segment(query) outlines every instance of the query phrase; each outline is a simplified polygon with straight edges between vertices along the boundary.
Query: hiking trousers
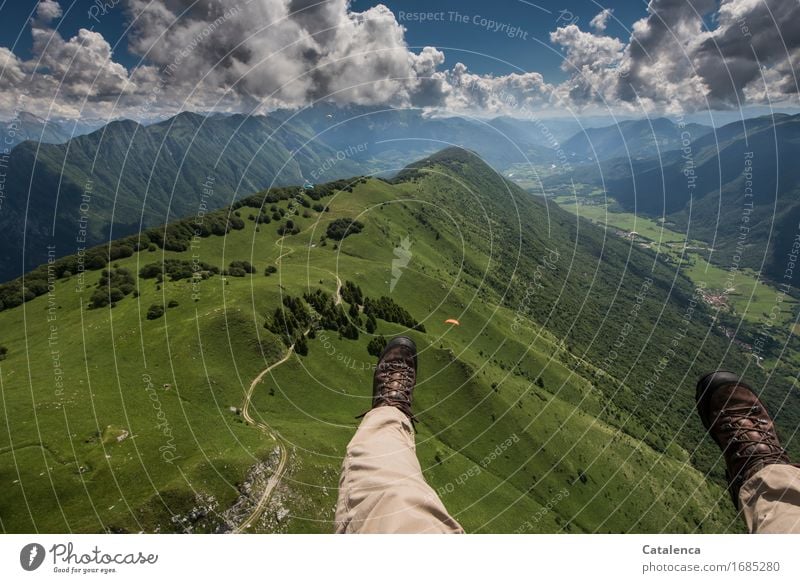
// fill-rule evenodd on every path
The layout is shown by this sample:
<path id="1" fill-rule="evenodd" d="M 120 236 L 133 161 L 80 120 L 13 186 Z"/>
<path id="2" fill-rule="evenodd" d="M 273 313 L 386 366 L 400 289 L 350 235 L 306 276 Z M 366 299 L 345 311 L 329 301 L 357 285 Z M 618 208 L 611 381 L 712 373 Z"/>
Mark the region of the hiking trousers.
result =
<path id="1" fill-rule="evenodd" d="M 348 445 L 342 468 L 335 519 L 335 533 L 464 533 L 462 527 L 450 516 L 436 493 L 426 482 L 416 455 L 414 429 L 405 414 L 392 406 L 383 406 L 370 410 L 364 417 L 356 433 Z"/>
<path id="2" fill-rule="evenodd" d="M 745 482 L 740 489 L 739 498 L 743 516 L 750 533 L 800 533 L 800 468 L 786 464 L 772 464 L 764 467 Z"/>

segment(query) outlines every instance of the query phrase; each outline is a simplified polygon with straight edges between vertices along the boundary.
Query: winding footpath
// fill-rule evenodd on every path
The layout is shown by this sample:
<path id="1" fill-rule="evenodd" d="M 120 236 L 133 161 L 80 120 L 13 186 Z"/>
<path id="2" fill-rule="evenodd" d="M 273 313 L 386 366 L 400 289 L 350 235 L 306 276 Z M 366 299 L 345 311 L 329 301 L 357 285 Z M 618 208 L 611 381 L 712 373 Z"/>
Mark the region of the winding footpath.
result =
<path id="1" fill-rule="evenodd" d="M 255 420 L 250 414 L 249 408 L 256 387 L 268 373 L 290 359 L 294 351 L 294 344 L 289 347 L 283 358 L 263 370 L 252 382 L 247 392 L 241 414 L 245 422 L 256 427 L 275 441 L 280 453 L 278 466 L 269 479 L 262 495 L 252 512 L 244 519 L 240 525 L 233 530 L 234 533 L 242 533 L 252 525 L 260 517 L 267 505 L 275 489 L 280 482 L 285 472 L 288 459 L 288 453 L 281 436 L 274 430 L 264 423 Z"/>
<path id="2" fill-rule="evenodd" d="M 278 361 L 265 368 L 251 383 L 246 394 L 241 414 L 246 423 L 255 427 L 276 442 L 280 455 L 278 466 L 269 479 L 260 499 L 253 510 L 232 532 L 238 534 L 243 533 L 255 523 L 262 514 L 268 504 L 273 493 L 285 474 L 288 460 L 288 452 L 283 439 L 279 433 L 266 424 L 253 418 L 250 413 L 251 400 L 256 388 L 267 374 L 290 359 L 294 352 L 295 344 L 291 344 L 285 355 Z M 335 304 L 339 305 L 342 301 L 341 291 L 342 283 L 338 275 L 330 272 L 336 278 L 337 286 L 335 294 Z M 280 265 L 281 259 L 295 250 L 290 248 L 288 252 L 276 258 L 275 264 Z M 308 335 L 308 329 L 303 335 Z"/>

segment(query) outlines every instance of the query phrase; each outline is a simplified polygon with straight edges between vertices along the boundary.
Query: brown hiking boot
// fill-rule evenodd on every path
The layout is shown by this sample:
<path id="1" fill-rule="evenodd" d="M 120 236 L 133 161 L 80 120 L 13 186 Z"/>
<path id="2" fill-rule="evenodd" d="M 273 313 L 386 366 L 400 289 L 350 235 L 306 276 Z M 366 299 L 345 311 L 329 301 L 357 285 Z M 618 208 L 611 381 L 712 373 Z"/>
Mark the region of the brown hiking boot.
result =
<path id="1" fill-rule="evenodd" d="M 704 426 L 722 451 L 726 462 L 730 493 L 737 508 L 739 507 L 739 490 L 744 482 L 765 466 L 771 464 L 790 464 L 789 459 L 778 438 L 773 421 L 762 402 L 750 387 L 731 372 L 717 371 L 706 375 L 698 381 L 696 396 L 697 408 Z"/>
<path id="2" fill-rule="evenodd" d="M 399 336 L 389 342 L 380 357 L 375 372 L 373 382 L 373 397 L 372 408 L 383 406 L 392 406 L 397 408 L 409 417 L 412 421 L 416 421 L 411 411 L 413 390 L 416 382 L 417 358 L 416 344 L 409 337 Z"/>

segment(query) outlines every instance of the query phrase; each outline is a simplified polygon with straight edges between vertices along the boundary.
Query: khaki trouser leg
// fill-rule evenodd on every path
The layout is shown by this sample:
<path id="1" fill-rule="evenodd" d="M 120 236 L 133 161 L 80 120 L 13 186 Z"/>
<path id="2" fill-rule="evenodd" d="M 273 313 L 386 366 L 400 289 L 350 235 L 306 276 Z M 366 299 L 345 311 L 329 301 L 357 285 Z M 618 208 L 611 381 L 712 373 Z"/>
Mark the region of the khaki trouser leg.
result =
<path id="1" fill-rule="evenodd" d="M 350 443 L 343 464 L 335 519 L 337 533 L 463 533 L 463 529 L 447 512 L 438 496 L 425 481 L 416 455 L 413 429 L 407 417 L 395 407 L 383 406 L 374 409 L 367 413 Z"/>
<path id="2" fill-rule="evenodd" d="M 739 497 L 744 518 L 750 533 L 800 533 L 800 468 L 785 464 L 771 464 L 761 469 L 743 484 L 740 490 Z"/>

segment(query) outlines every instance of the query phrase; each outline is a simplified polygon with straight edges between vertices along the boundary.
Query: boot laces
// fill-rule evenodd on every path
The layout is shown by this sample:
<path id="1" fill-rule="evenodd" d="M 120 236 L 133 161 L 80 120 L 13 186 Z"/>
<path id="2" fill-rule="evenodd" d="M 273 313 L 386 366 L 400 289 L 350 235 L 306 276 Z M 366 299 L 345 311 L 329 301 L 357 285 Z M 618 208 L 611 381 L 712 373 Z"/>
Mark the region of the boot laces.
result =
<path id="1" fill-rule="evenodd" d="M 390 402 L 405 403 L 410 404 L 409 394 L 413 383 L 412 368 L 402 361 L 391 361 L 382 364 L 382 372 L 386 377 L 383 383 L 383 390 L 379 393 L 378 397 Z M 392 395 L 386 394 L 392 391 Z"/>
<path id="2" fill-rule="evenodd" d="M 757 416 L 765 411 L 759 405 L 727 408 L 719 413 L 729 418 L 722 426 L 722 430 L 730 430 L 732 435 L 729 443 L 741 444 L 745 446 L 735 454 L 740 458 L 747 458 L 752 462 L 775 463 L 787 460 L 787 451 L 778 443 L 776 435 L 767 418 Z M 746 420 L 751 421 L 752 426 L 743 425 L 741 422 Z M 761 451 L 755 447 L 759 445 L 766 446 L 766 450 Z M 758 438 L 746 437 L 750 433 L 758 434 Z"/>
<path id="3" fill-rule="evenodd" d="M 380 372 L 383 376 L 381 389 L 375 397 L 373 405 L 384 404 L 395 406 L 408 416 L 414 426 L 417 420 L 412 411 L 411 391 L 414 383 L 413 368 L 401 360 L 393 360 L 382 363 Z"/>

